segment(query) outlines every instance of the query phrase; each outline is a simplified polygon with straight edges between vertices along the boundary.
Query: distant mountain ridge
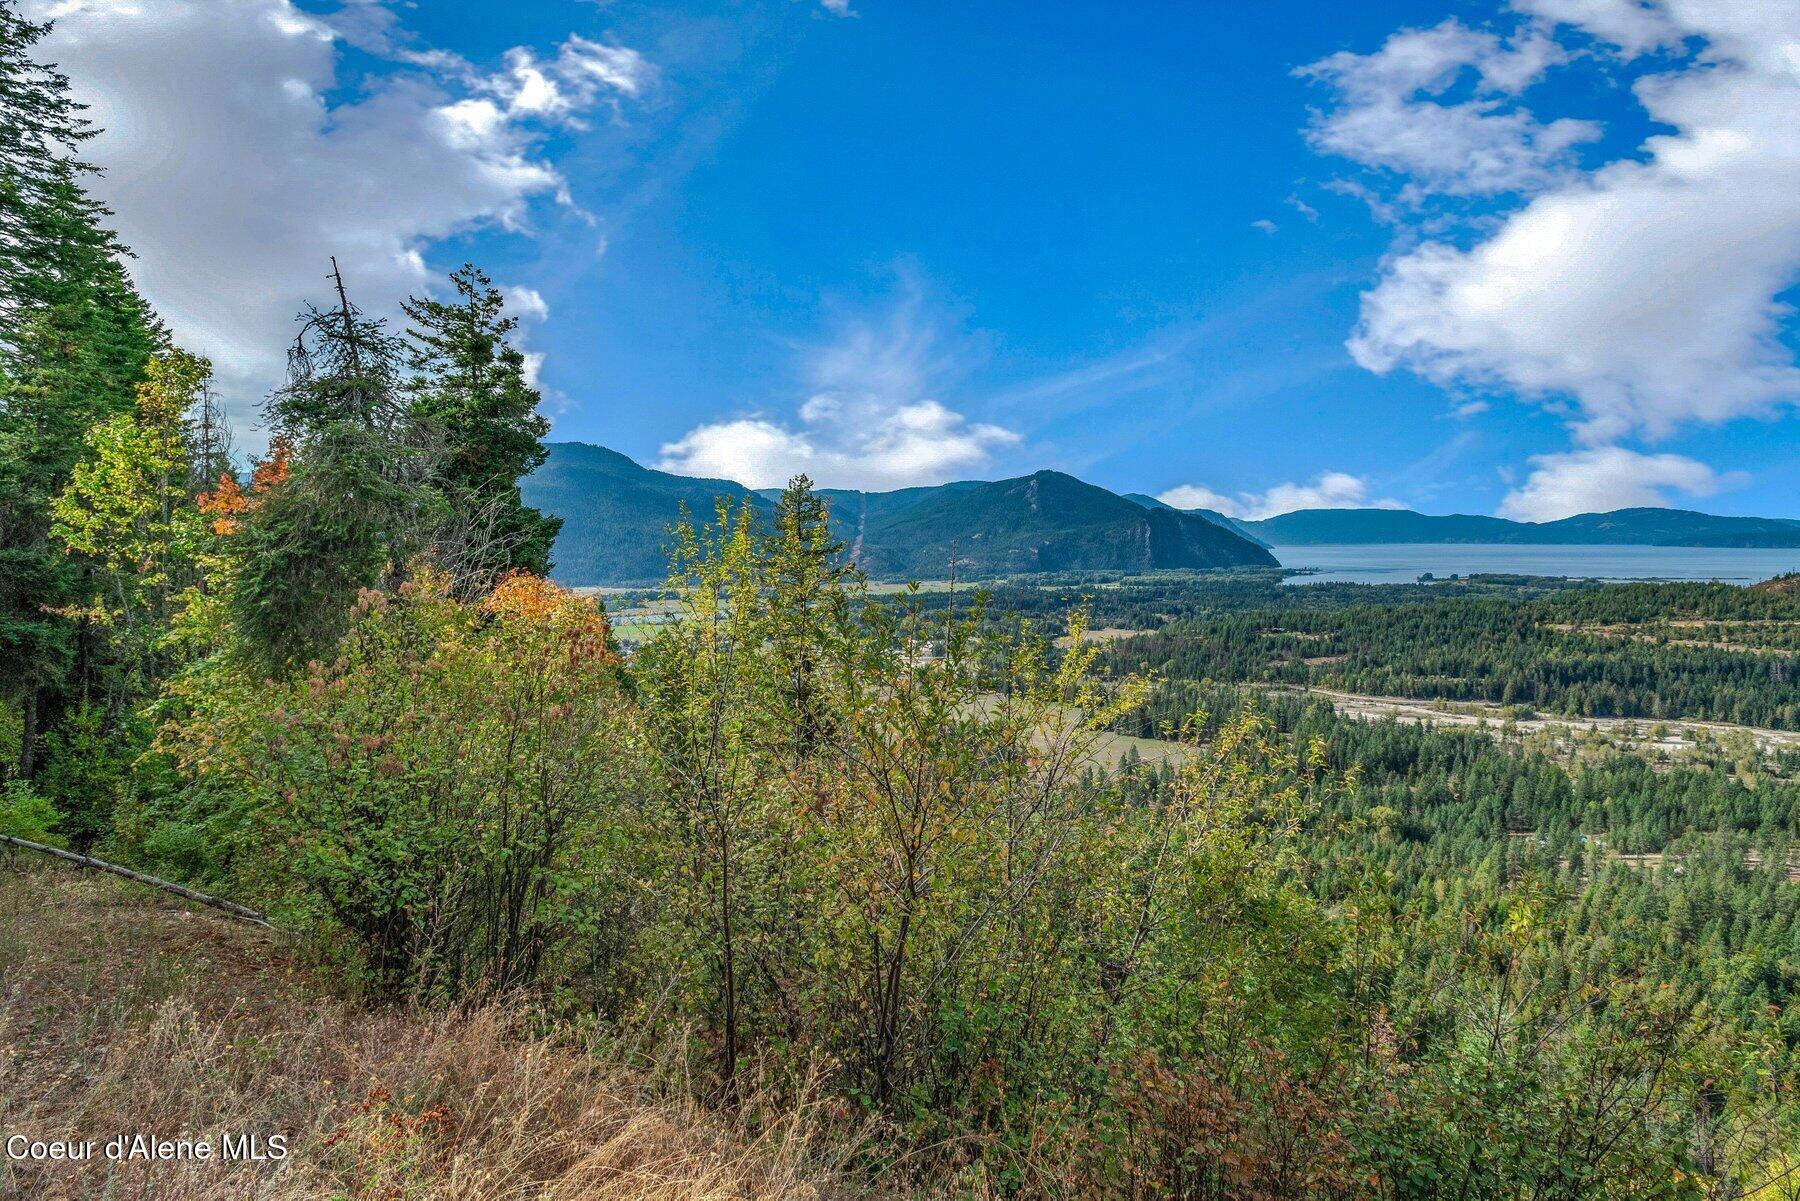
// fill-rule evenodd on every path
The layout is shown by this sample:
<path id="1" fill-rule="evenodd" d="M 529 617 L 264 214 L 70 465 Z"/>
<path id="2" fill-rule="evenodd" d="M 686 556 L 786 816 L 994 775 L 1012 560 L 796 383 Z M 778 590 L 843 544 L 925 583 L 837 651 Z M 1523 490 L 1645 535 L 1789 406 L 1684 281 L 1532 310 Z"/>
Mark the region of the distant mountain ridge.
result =
<path id="1" fill-rule="evenodd" d="M 1246 523 L 1229 517 L 1222 513 L 1208 508 L 1198 508 L 1179 510 L 1155 497 L 1140 493 L 1125 493 L 1124 498 L 1146 507 L 1175 510 L 1196 514 L 1237 533 L 1260 546 L 1267 548 L 1269 544 L 1246 527 Z"/>
<path id="2" fill-rule="evenodd" d="M 940 578 L 954 559 L 958 572 L 997 574 L 1076 570 L 1144 570 L 1278 565 L 1272 555 L 1244 537 L 1199 515 L 1149 508 L 1063 473 L 1045 470 L 1023 477 L 970 486 L 933 488 L 906 504 L 872 515 L 860 535 L 859 560 L 872 575 L 900 578 Z"/>
<path id="3" fill-rule="evenodd" d="M 1144 570 L 1279 565 L 1268 551 L 1225 523 L 1166 507 L 1149 507 L 1059 472 L 1043 471 L 1013 480 L 960 482 L 883 492 L 823 489 L 836 535 L 871 577 L 889 579 L 938 579 L 954 570 L 969 577 L 1062 570 Z M 666 572 L 667 531 L 685 508 L 697 521 L 709 519 L 719 497 L 766 513 L 776 492 L 751 490 L 732 481 L 695 479 L 647 468 L 616 451 L 581 443 L 553 443 L 546 463 L 522 483 L 525 502 L 565 520 L 554 551 L 556 579 L 573 586 L 658 582 Z"/>
<path id="4" fill-rule="evenodd" d="M 1059 472 L 1042 471 L 1013 480 L 958 482 L 880 492 L 822 488 L 836 536 L 875 579 L 944 578 L 952 568 L 968 577 L 1064 570 L 1126 571 L 1278 565 L 1269 546 L 1405 543 L 1644 545 L 1679 547 L 1800 548 L 1800 520 L 1717 516 L 1679 509 L 1631 508 L 1536 524 L 1465 513 L 1437 516 L 1401 509 L 1310 509 L 1252 522 L 1204 509 L 1180 510 L 1143 493 L 1120 495 Z M 780 491 L 659 472 L 608 448 L 581 443 L 553 443 L 545 465 L 522 483 L 526 502 L 565 521 L 554 552 L 557 579 L 573 585 L 653 583 L 665 575 L 669 531 L 684 506 L 698 520 L 709 519 L 719 497 L 766 513 Z"/>
<path id="5" fill-rule="evenodd" d="M 684 504 L 696 522 L 710 519 L 717 499 L 724 496 L 735 505 L 746 500 L 764 510 L 769 502 L 736 482 L 679 476 L 646 468 L 619 452 L 585 443 L 552 443 L 546 463 L 520 483 L 525 503 L 565 520 L 553 551 L 555 579 L 574 586 L 655 582 L 667 577 L 668 527 L 677 520 Z"/>
<path id="6" fill-rule="evenodd" d="M 1688 510 L 1661 508 L 1628 508 L 1610 512 L 1581 514 L 1556 521 L 1537 523 L 1466 514 L 1434 516 L 1403 509 L 1305 509 L 1262 520 L 1237 522 L 1238 527 L 1271 545 L 1326 545 L 1388 543 L 1464 543 L 1560 545 L 1647 545 L 1677 547 L 1774 548 L 1800 547 L 1800 520 L 1718 516 Z"/>

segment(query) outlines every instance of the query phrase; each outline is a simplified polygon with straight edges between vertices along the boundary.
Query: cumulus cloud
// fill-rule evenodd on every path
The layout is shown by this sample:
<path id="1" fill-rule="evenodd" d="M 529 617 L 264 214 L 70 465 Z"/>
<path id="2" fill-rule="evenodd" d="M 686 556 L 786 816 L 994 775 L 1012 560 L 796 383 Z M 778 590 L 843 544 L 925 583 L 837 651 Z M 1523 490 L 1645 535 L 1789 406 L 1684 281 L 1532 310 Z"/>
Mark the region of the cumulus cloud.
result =
<path id="1" fill-rule="evenodd" d="M 1405 367 L 1436 383 L 1482 386 L 1536 398 L 1566 413 L 1578 442 L 1589 448 L 1610 447 L 1627 437 L 1667 438 L 1683 427 L 1779 413 L 1800 398 L 1800 369 L 1783 336 L 1791 327 L 1791 309 L 1778 298 L 1800 278 L 1800 48 L 1800 6 L 1752 0 L 1514 0 L 1527 18 L 1510 51 L 1495 51 L 1497 35 L 1445 28 L 1405 35 L 1428 43 L 1391 63 L 1394 41 L 1372 56 L 1334 56 L 1313 69 L 1341 89 L 1342 107 L 1322 116 L 1313 133 L 1319 147 L 1401 172 L 1420 188 L 1455 187 L 1459 177 L 1449 160 L 1413 145 L 1397 122 L 1368 124 L 1362 113 L 1413 83 L 1428 91 L 1452 69 L 1476 72 L 1485 86 L 1508 89 L 1487 63 L 1553 34 L 1591 56 L 1648 66 L 1632 92 L 1660 128 L 1635 153 L 1582 173 L 1534 152 L 1571 141 L 1534 134 L 1495 160 L 1497 176 L 1527 180 L 1531 193 L 1495 221 L 1450 233 L 1427 223 L 1385 263 L 1348 345 L 1357 362 L 1379 373 Z M 1568 50 L 1535 49 L 1530 56 L 1546 68 L 1564 60 Z M 1520 64 L 1520 79 L 1542 68 Z"/>
<path id="2" fill-rule="evenodd" d="M 330 255 L 337 255 L 354 298 L 376 312 L 433 282 L 424 259 L 434 242 L 484 226 L 526 230 L 534 201 L 564 195 L 564 180 L 540 150 L 544 130 L 578 124 L 585 114 L 639 94 L 652 80 L 650 67 L 630 49 L 571 36 L 547 57 L 520 47 L 485 74 L 454 54 L 417 47 L 382 2 L 355 0 L 324 18 L 279 0 L 25 0 L 28 14 L 57 22 L 42 52 L 62 65 L 104 132 L 84 152 L 106 170 L 94 188 L 113 210 L 121 237 L 139 253 L 132 270 L 181 342 L 215 358 L 224 395 L 240 409 L 252 406 L 279 377 L 298 306 L 324 294 Z M 395 69 L 348 89 L 339 67 L 345 43 L 392 60 Z M 513 291 L 529 317 L 543 304 L 534 292 Z"/>
<path id="3" fill-rule="evenodd" d="M 995 447 L 1018 441 L 1017 435 L 999 426 L 971 422 L 932 399 L 894 407 L 862 406 L 854 419 L 835 406 L 817 404 L 817 397 L 802 407 L 798 425 L 779 424 L 759 417 L 699 426 L 677 441 L 662 446 L 661 468 L 681 474 L 732 479 L 751 487 L 779 486 L 796 474 L 806 473 L 822 486 L 882 490 L 940 482 L 980 466 Z"/>
<path id="4" fill-rule="evenodd" d="M 904 275 L 902 296 L 883 320 L 851 320 L 830 343 L 800 349 L 801 372 L 807 396 L 791 420 L 776 420 L 760 414 L 700 426 L 661 448 L 660 468 L 681 474 L 732 479 L 752 487 L 776 487 L 802 472 L 822 486 L 880 490 L 940 482 L 978 470 L 996 449 L 1019 442 L 1019 434 L 997 425 L 972 421 L 933 398 L 940 384 L 956 367 L 956 353 L 946 346 L 937 324 L 926 316 L 917 283 Z"/>
<path id="5" fill-rule="evenodd" d="M 522 322 L 543 322 L 549 318 L 549 306 L 540 292 L 533 288 L 521 286 L 510 286 L 502 289 L 504 301 L 508 310 Z"/>
<path id="6" fill-rule="evenodd" d="M 1699 461 L 1675 454 L 1645 454 L 1619 447 L 1605 447 L 1532 457 L 1533 471 L 1524 484 L 1506 495 L 1497 515 L 1521 521 L 1552 521 L 1580 513 L 1602 512 L 1634 507 L 1668 507 L 1670 488 L 1692 497 L 1710 496 L 1734 481 Z"/>
<path id="7" fill-rule="evenodd" d="M 1234 518 L 1259 520 L 1302 509 L 1337 508 L 1403 508 L 1399 501 L 1389 498 L 1369 499 L 1370 484 L 1366 479 L 1344 472 L 1328 471 L 1320 474 L 1309 484 L 1289 482 L 1278 484 L 1262 492 L 1241 492 L 1234 497 L 1221 494 L 1201 485 L 1182 485 L 1159 494 L 1157 499 L 1178 509 L 1208 508 Z"/>

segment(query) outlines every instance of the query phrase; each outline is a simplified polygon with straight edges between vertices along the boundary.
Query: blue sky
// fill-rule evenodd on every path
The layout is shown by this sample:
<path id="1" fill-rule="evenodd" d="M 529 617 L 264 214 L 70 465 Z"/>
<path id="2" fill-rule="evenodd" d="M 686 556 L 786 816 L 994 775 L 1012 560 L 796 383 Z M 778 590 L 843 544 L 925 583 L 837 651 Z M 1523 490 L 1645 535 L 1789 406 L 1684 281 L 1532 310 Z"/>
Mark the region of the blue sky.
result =
<path id="1" fill-rule="evenodd" d="M 1800 15 L 1746 0 L 1317 3 L 1095 4 L 852 0 L 680 5 L 569 0 L 401 5 L 280 0 L 61 0 L 53 49 L 111 130 L 94 152 L 147 290 L 182 338 L 214 356 L 251 446 L 254 402 L 271 380 L 287 318 L 329 252 L 342 257 L 371 309 L 471 258 L 514 291 L 560 438 L 598 442 L 667 468 L 767 484 L 801 468 L 830 484 L 878 487 L 1059 468 L 1106 486 L 1254 515 L 1327 502 L 1544 517 L 1638 502 L 1800 517 L 1800 377 L 1790 303 L 1800 271 L 1800 144 Z"/>

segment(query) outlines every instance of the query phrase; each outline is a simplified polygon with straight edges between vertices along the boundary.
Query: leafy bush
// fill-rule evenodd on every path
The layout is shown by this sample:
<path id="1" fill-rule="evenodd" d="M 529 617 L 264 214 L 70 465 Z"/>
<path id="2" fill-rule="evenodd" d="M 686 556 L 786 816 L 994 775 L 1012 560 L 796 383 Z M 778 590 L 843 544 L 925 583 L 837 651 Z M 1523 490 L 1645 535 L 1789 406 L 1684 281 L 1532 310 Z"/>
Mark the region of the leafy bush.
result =
<path id="1" fill-rule="evenodd" d="M 56 846 L 65 845 L 54 832 L 58 816 L 54 808 L 26 782 L 14 780 L 0 785 L 0 834 Z"/>
<path id="2" fill-rule="evenodd" d="M 531 576 L 512 577 L 479 606 L 463 606 L 445 596 L 441 581 L 428 575 L 391 596 L 366 593 L 336 659 L 284 684 L 228 687 L 200 700 L 187 731 L 170 732 L 193 770 L 246 791 L 246 841 L 262 848 L 250 867 L 277 910 L 349 946 L 380 992 L 452 996 L 531 983 L 576 931 L 591 925 L 609 892 L 610 842 L 616 809 L 629 801 L 619 756 L 634 742 L 607 622 L 599 609 Z"/>

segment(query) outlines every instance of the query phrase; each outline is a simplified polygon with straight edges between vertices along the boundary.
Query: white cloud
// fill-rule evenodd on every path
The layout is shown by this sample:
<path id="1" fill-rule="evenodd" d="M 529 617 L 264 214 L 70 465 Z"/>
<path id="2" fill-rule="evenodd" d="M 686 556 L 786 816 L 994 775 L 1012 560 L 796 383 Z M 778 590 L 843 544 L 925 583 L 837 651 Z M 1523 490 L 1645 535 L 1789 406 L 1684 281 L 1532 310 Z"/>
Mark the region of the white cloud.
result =
<path id="1" fill-rule="evenodd" d="M 504 56 L 504 70 L 484 79 L 476 79 L 477 86 L 501 99 L 510 115 L 554 118 L 579 127 L 581 115 L 615 94 L 639 96 L 654 76 L 648 63 L 633 49 L 600 43 L 572 34 L 559 48 L 555 58 L 544 62 L 529 47 L 513 47 Z"/>
<path id="2" fill-rule="evenodd" d="M 106 170 L 94 188 L 113 210 L 120 235 L 138 254 L 132 271 L 180 342 L 215 358 L 223 394 L 243 414 L 279 379 L 301 302 L 324 297 L 330 255 L 337 255 L 354 299 L 376 313 L 434 284 L 424 259 L 433 242 L 484 226 L 526 230 L 533 201 L 562 196 L 565 181 L 536 148 L 542 130 L 644 89 L 651 73 L 636 52 L 571 36 L 547 61 L 524 49 L 512 51 L 497 72 L 484 76 L 455 55 L 414 47 L 385 4 L 358 0 L 327 17 L 312 16 L 287 0 L 26 0 L 27 13 L 57 19 L 42 52 L 62 65 L 104 132 L 84 153 Z M 349 91 L 339 73 L 340 48 L 346 41 L 405 65 Z"/>
<path id="3" fill-rule="evenodd" d="M 1241 492 L 1235 497 L 1226 496 L 1200 485 L 1182 485 L 1159 494 L 1157 499 L 1179 509 L 1209 508 L 1234 518 L 1258 520 L 1302 509 L 1335 508 L 1404 508 L 1400 501 L 1389 498 L 1369 500 L 1369 484 L 1366 479 L 1343 472 L 1329 471 L 1320 474 L 1309 484 L 1289 482 L 1278 484 L 1263 492 Z"/>
<path id="4" fill-rule="evenodd" d="M 541 323 L 549 318 L 549 306 L 539 291 L 533 288 L 521 286 L 509 286 L 501 289 L 507 310 L 523 322 Z"/>
<path id="5" fill-rule="evenodd" d="M 1648 138 L 1637 153 L 1586 173 L 1554 173 L 1524 204 L 1460 244 L 1439 234 L 1394 254 L 1368 294 L 1349 347 L 1359 364 L 1381 373 L 1404 367 L 1440 384 L 1475 384 L 1542 400 L 1567 413 L 1578 440 L 1593 448 L 1633 435 L 1664 439 L 1690 423 L 1717 424 L 1748 415 L 1774 415 L 1800 399 L 1800 369 L 1781 335 L 1791 327 L 1791 310 L 1777 299 L 1800 275 L 1800 22 L 1800 5 L 1753 0 L 1668 0 L 1651 6 L 1627 0 L 1516 0 L 1517 6 L 1538 19 L 1564 22 L 1559 38 L 1593 38 L 1593 54 L 1627 59 L 1687 42 L 1699 48 L 1667 59 L 1668 67 L 1636 80 L 1634 95 L 1663 131 Z M 1443 169 L 1401 145 L 1367 154 L 1433 187 Z M 1482 45 L 1468 42 L 1441 55 L 1483 71 Z"/>
<path id="6" fill-rule="evenodd" d="M 1265 218 L 1256 220 L 1251 223 L 1251 227 L 1260 231 L 1268 235 L 1274 235 L 1278 230 L 1278 226 L 1274 221 Z"/>
<path id="7" fill-rule="evenodd" d="M 940 482 L 979 469 L 996 449 L 1019 442 L 1019 435 L 998 425 L 974 422 L 932 397 L 939 385 L 956 368 L 957 354 L 946 346 L 936 323 L 926 318 L 917 284 L 902 271 L 903 294 L 883 320 L 852 319 L 829 344 L 801 348 L 801 370 L 807 395 L 791 422 L 755 415 L 700 426 L 661 448 L 660 468 L 682 474 L 733 479 L 752 487 L 776 486 L 803 472 L 822 486 L 880 490 Z"/>
<path id="8" fill-rule="evenodd" d="M 820 0 L 821 7 L 827 11 L 837 16 L 849 16 L 854 15 L 851 9 L 850 0 Z"/>
<path id="9" fill-rule="evenodd" d="M 943 481 L 981 466 L 994 448 L 1016 442 L 1019 436 L 996 425 L 973 423 L 933 399 L 886 409 L 860 405 L 854 417 L 814 399 L 801 408 L 799 426 L 782 425 L 762 418 L 748 418 L 699 426 L 677 441 L 663 446 L 660 468 L 681 474 L 732 479 L 751 487 L 779 486 L 796 474 L 806 473 L 822 486 L 884 490 Z"/>
<path id="10" fill-rule="evenodd" d="M 1465 419 L 1490 411 L 1490 403 L 1484 400 L 1472 400 L 1457 405 L 1452 411 L 1453 416 L 1460 419 Z"/>
<path id="11" fill-rule="evenodd" d="M 1668 488 L 1696 497 L 1710 496 L 1734 481 L 1733 477 L 1722 477 L 1706 464 L 1675 454 L 1645 454 L 1617 446 L 1586 449 L 1568 453 L 1533 456 L 1533 471 L 1524 484 L 1505 496 L 1497 515 L 1523 521 L 1552 521 L 1579 513 L 1602 512 L 1635 507 L 1668 507 Z"/>
<path id="12" fill-rule="evenodd" d="M 1402 29 L 1371 55 L 1340 52 L 1302 69 L 1302 74 L 1331 85 L 1340 103 L 1315 115 L 1307 134 L 1315 149 L 1408 177 L 1408 199 L 1431 193 L 1474 196 L 1526 191 L 1550 184 L 1566 175 L 1572 147 L 1599 137 L 1600 129 L 1590 121 L 1565 118 L 1542 124 L 1512 99 L 1565 56 L 1560 45 L 1530 30 L 1510 42 L 1450 19 L 1428 30 Z M 1472 74 L 1474 96 L 1459 102 L 1446 102 L 1444 96 Z"/>
<path id="13" fill-rule="evenodd" d="M 1214 492 L 1202 485 L 1178 485 L 1158 495 L 1157 499 L 1175 508 L 1187 510 L 1203 508 L 1229 514 L 1240 507 L 1237 501 L 1230 497 Z"/>
<path id="14" fill-rule="evenodd" d="M 1681 38 L 1678 28 L 1660 5 L 1632 0 L 1515 0 L 1515 8 L 1544 19 L 1576 28 L 1601 41 L 1636 55 L 1664 46 L 1678 44 Z"/>
<path id="15" fill-rule="evenodd" d="M 1287 204 L 1298 212 L 1307 220 L 1312 223 L 1318 223 L 1320 216 L 1318 210 L 1296 195 L 1290 195 L 1286 200 Z"/>

